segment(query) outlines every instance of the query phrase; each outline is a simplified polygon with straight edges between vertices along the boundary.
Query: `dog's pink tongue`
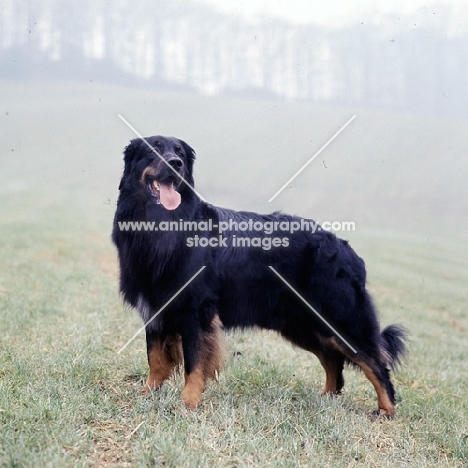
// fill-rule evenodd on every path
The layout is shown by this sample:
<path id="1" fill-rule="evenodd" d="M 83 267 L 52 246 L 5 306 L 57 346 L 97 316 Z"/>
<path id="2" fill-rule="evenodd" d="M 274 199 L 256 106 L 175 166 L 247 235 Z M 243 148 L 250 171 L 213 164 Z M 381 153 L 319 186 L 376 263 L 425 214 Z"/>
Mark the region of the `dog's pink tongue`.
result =
<path id="1" fill-rule="evenodd" d="M 160 183 L 160 201 L 163 206 L 168 210 L 174 210 L 180 205 L 181 201 L 181 197 L 180 193 L 175 190 L 172 182 L 167 184 Z"/>

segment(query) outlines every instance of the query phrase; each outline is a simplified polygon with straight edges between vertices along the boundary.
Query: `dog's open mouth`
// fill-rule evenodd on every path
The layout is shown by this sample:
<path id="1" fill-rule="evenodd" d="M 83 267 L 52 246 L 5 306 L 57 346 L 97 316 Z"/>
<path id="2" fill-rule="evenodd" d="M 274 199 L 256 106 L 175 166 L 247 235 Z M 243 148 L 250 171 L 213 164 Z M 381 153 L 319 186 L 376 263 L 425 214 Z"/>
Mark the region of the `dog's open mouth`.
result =
<path id="1" fill-rule="evenodd" d="M 181 203 L 181 197 L 180 193 L 175 190 L 175 184 L 173 178 L 169 178 L 162 181 L 158 181 L 154 179 L 148 182 L 147 185 L 148 190 L 155 199 L 157 204 L 161 204 L 165 209 L 170 210 L 175 210 Z"/>

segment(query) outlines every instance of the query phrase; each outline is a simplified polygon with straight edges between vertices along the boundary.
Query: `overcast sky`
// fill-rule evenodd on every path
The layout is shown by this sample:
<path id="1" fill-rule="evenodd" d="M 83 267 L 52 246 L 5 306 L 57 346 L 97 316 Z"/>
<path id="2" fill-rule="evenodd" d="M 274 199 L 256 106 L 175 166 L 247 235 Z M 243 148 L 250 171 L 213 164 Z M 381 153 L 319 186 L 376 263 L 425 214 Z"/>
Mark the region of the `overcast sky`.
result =
<path id="1" fill-rule="evenodd" d="M 374 19 L 386 14 L 398 16 L 408 15 L 427 8 L 437 3 L 445 5 L 455 5 L 460 9 L 468 10 L 468 0 L 462 0 L 338 0 L 203 0 L 196 1 L 214 6 L 218 11 L 241 14 L 250 18 L 261 16 L 274 16 L 298 23 L 316 23 L 324 25 L 338 27 L 360 19 L 368 20 L 370 16 Z"/>

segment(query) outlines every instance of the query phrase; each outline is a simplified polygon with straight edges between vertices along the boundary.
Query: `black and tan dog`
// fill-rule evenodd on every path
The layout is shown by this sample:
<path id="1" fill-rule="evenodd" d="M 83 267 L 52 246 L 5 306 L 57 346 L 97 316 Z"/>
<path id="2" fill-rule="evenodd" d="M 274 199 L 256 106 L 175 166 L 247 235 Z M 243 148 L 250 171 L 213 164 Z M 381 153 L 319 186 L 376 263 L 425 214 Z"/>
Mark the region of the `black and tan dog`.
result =
<path id="1" fill-rule="evenodd" d="M 193 165 L 196 153 L 182 140 L 159 136 L 133 140 L 125 150 L 125 165 L 114 223 L 113 240 L 117 247 L 120 265 L 120 289 L 126 302 L 138 309 L 146 325 L 149 373 L 144 392 L 159 388 L 179 363 L 184 365 L 186 382 L 181 397 L 189 409 L 199 404 L 207 380 L 215 376 L 222 359 L 221 345 L 223 329 L 257 327 L 276 331 L 294 344 L 316 354 L 325 370 L 326 378 L 323 394 L 339 394 L 344 384 L 343 373 L 344 364 L 349 363 L 361 368 L 376 390 L 378 401 L 378 414 L 390 417 L 394 415 L 395 394 L 389 371 L 399 360 L 405 350 L 405 329 L 393 324 L 381 332 L 375 310 L 366 288 L 365 264 L 346 242 L 325 230 L 285 232 L 281 223 L 304 222 L 298 218 L 278 213 L 267 215 L 222 209 L 203 202 L 193 189 Z M 270 265 L 321 315 L 322 320 L 273 272 Z M 177 228 L 186 223 L 203 223 L 206 229 L 195 232 Z M 206 267 L 180 293 L 173 297 L 202 267 Z M 251 228 L 262 224 L 271 226 L 269 233 Z M 220 234 L 219 227 L 223 223 L 232 227 Z M 135 224 L 129 229 L 129 222 L 148 224 Z"/>

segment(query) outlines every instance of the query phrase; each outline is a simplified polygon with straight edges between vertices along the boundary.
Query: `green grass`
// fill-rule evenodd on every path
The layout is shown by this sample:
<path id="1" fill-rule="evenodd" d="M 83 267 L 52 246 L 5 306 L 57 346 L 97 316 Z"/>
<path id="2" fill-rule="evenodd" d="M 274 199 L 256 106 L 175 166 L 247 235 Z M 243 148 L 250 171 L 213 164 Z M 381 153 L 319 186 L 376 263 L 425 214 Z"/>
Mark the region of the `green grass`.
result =
<path id="1" fill-rule="evenodd" d="M 466 357 L 468 267 L 455 244 L 420 243 L 416 239 L 368 233 L 357 237 L 353 242 L 359 253 L 366 257 L 370 273 L 370 285 L 381 312 L 382 323 L 401 322 L 413 332 L 407 364 L 393 377 L 399 394 L 396 420 L 371 422 L 369 415 L 377 400 L 370 384 L 358 371 L 346 370 L 346 393 L 338 398 L 319 397 L 324 375 L 316 358 L 291 346 L 273 334 L 261 332 L 228 335 L 225 367 L 218 383 L 209 384 L 201 408 L 193 412 L 186 411 L 179 400 L 183 376 L 175 375 L 160 392 L 148 397 L 138 395 L 147 371 L 144 339 L 141 335 L 120 356 L 116 353 L 140 325 L 136 312 L 125 310 L 118 296 L 115 252 L 109 241 L 112 207 L 106 204 L 94 213 L 65 196 L 43 196 L 39 210 L 23 219 L 15 213 L 29 201 L 23 194 L 1 197 L 0 315 L 1 319 L 0 364 L 0 466 L 309 466 L 462 466 L 468 457 L 467 404 L 468 367 Z"/>
<path id="2" fill-rule="evenodd" d="M 157 110 L 156 97 L 145 101 L 151 110 L 137 112 L 129 105 L 136 100 L 144 108 L 142 93 L 123 93 L 119 107 L 112 90 L 65 98 L 57 87 L 58 98 L 44 101 L 30 88 L 8 95 L 9 119 L 0 146 L 15 150 L 2 161 L 0 204 L 0 467 L 146 466 L 408 467 L 463 467 L 468 462 L 468 382 L 467 343 L 468 260 L 461 232 L 448 237 L 423 229 L 418 233 L 365 229 L 364 219 L 356 232 L 346 236 L 368 265 L 370 287 L 380 311 L 382 325 L 399 322 L 413 333 L 405 366 L 393 375 L 398 397 L 396 420 L 371 422 L 370 413 L 377 406 L 374 389 L 361 373 L 347 368 L 345 394 L 335 398 L 319 396 L 325 376 L 316 358 L 267 332 L 232 333 L 227 338 L 225 365 L 218 382 L 209 384 L 200 409 L 188 412 L 178 399 L 183 383 L 182 375 L 174 375 L 160 391 L 147 397 L 139 395 L 147 370 L 144 336 L 139 337 L 119 356 L 117 352 L 141 325 L 136 312 L 125 308 L 119 297 L 116 254 L 109 238 L 121 163 L 120 150 L 130 136 L 111 119 L 123 108 L 142 126 L 150 127 L 148 115 Z M 224 199 L 227 205 L 253 209 L 245 180 L 235 186 L 232 176 L 217 162 L 212 134 L 199 121 L 194 129 L 187 124 L 206 103 L 210 125 L 218 118 L 219 142 L 232 131 L 231 121 L 223 121 L 214 101 L 174 95 L 176 111 L 171 111 L 163 125 L 177 127 L 172 133 L 181 134 L 184 125 L 197 141 L 207 145 L 208 159 L 200 157 L 197 168 L 204 196 Z M 258 120 L 257 131 L 267 118 L 255 103 L 244 103 L 251 112 L 247 120 Z M 414 213 L 426 227 L 438 217 L 429 218 L 429 210 Z M 341 110 L 325 109 L 326 122 L 345 115 Z M 354 200 L 371 198 L 372 194 L 361 184 Z M 231 143 L 238 149 L 255 134 L 239 133 L 241 141 Z M 291 120 L 294 106 L 284 104 L 281 111 Z M 226 107 L 242 109 L 242 103 L 223 101 Z M 277 201 L 288 211 L 290 206 L 287 199 Z M 313 202 L 305 201 L 304 210 L 314 208 Z M 298 106 L 299 115 L 306 114 L 306 107 Z M 295 187 L 303 195 L 308 187 Z M 337 197 L 336 205 L 349 203 Z M 160 97 L 165 106 L 172 99 Z M 188 115 L 175 118 L 182 109 Z M 214 177 L 219 173 L 225 187 Z M 399 202 L 387 209 L 398 210 Z M 100 99 L 109 101 L 100 108 Z"/>

